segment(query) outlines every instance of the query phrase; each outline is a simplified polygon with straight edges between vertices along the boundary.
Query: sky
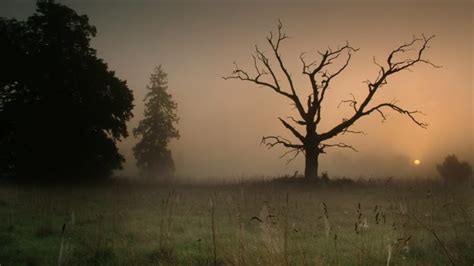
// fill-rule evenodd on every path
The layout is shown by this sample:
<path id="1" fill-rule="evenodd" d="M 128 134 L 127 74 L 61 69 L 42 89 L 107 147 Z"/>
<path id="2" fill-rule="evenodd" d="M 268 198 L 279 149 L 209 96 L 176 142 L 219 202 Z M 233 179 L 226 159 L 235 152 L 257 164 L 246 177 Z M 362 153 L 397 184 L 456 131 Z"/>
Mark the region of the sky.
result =
<path id="1" fill-rule="evenodd" d="M 374 115 L 361 120 L 353 129 L 362 130 L 367 134 L 337 137 L 332 143 L 343 141 L 353 145 L 360 151 L 356 152 L 345 149 L 332 149 L 320 157 L 320 171 L 327 171 L 330 176 L 365 177 L 411 177 L 436 175 L 435 165 L 449 154 L 455 154 L 461 159 L 473 163 L 473 115 L 474 111 L 473 80 L 473 1 L 350 1 L 346 0 L 286 1 L 255 0 L 187 1 L 62 0 L 57 1 L 89 16 L 90 23 L 97 27 L 98 33 L 91 44 L 119 78 L 126 80 L 135 97 L 134 117 L 128 124 L 130 133 L 142 117 L 145 88 L 155 65 L 161 65 L 168 74 L 170 92 L 178 105 L 180 139 L 173 141 L 170 145 L 179 176 L 205 178 L 238 178 L 265 177 L 305 172 L 303 155 L 288 164 L 279 156 L 285 152 L 284 148 L 269 149 L 259 144 L 263 135 L 279 135 L 291 138 L 291 134 L 283 128 L 277 118 L 297 115 L 288 101 L 266 88 L 235 80 L 221 79 L 232 72 L 234 61 L 249 71 L 253 69 L 251 56 L 256 45 L 269 54 L 270 50 L 265 40 L 270 30 L 275 31 L 279 20 L 283 22 L 285 32 L 291 37 L 282 44 L 281 53 L 299 91 L 306 92 L 309 83 L 301 73 L 300 53 L 305 51 L 308 59 L 318 60 L 317 51 L 349 43 L 360 50 L 353 56 L 349 66 L 331 85 L 325 104 L 322 128 L 329 129 L 351 113 L 350 107 L 338 106 L 339 102 L 350 97 L 350 92 L 360 99 L 368 91 L 363 81 L 377 77 L 377 68 L 372 61 L 385 62 L 387 55 L 398 46 L 411 40 L 413 35 L 436 35 L 425 55 L 430 61 L 443 67 L 435 68 L 421 64 L 392 76 L 376 96 L 374 104 L 398 99 L 400 105 L 411 110 L 422 110 L 426 115 L 419 118 L 430 125 L 427 129 L 419 128 L 408 119 L 394 112 L 389 112 L 388 120 L 382 123 L 379 115 Z M 1 0 L 0 5 L 0 17 L 24 19 L 34 12 L 35 0 Z M 131 149 L 137 141 L 131 136 L 118 144 L 127 161 L 119 175 L 135 176 L 137 172 Z M 412 163 L 415 159 L 422 161 L 418 167 Z"/>

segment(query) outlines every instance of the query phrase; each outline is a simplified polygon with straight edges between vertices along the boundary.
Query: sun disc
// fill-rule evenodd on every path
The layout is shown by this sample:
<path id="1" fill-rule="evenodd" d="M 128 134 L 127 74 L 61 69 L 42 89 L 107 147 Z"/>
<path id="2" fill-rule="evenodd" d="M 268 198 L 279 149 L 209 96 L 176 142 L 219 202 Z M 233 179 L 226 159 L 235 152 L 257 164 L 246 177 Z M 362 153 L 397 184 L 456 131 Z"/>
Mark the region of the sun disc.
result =
<path id="1" fill-rule="evenodd" d="M 414 161 L 415 166 L 416 165 L 420 165 L 421 163 L 421 161 L 417 159 L 415 160 Z"/>

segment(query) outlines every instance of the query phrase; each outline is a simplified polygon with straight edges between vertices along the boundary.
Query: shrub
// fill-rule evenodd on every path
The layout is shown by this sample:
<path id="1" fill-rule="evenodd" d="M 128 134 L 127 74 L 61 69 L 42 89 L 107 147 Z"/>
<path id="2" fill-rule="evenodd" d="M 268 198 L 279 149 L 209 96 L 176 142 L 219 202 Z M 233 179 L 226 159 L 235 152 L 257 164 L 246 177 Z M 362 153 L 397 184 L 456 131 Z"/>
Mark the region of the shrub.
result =
<path id="1" fill-rule="evenodd" d="M 442 164 L 437 165 L 437 169 L 442 178 L 447 185 L 458 185 L 467 183 L 472 177 L 472 169 L 471 165 L 467 162 L 460 162 L 455 155 L 448 155 Z"/>

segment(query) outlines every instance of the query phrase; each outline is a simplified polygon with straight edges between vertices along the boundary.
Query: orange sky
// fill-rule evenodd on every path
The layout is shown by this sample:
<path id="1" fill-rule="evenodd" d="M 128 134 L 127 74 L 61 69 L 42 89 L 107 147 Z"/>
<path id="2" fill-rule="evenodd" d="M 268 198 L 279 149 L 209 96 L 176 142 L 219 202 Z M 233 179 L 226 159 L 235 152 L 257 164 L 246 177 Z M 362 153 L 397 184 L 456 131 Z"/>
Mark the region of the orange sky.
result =
<path id="1" fill-rule="evenodd" d="M 169 89 L 178 104 L 180 118 L 179 129 L 182 137 L 171 145 L 179 176 L 196 176 L 243 177 L 288 174 L 303 170 L 303 156 L 287 165 L 279 157 L 285 149 L 268 150 L 259 144 L 263 135 L 290 136 L 276 118 L 296 115 L 287 101 L 267 89 L 234 80 L 224 81 L 221 77 L 232 72 L 234 60 L 242 67 L 251 70 L 251 56 L 255 44 L 268 51 L 264 38 L 270 30 L 275 30 L 279 18 L 283 21 L 286 33 L 292 37 L 282 47 L 283 57 L 299 88 L 306 90 L 307 82 L 301 74 L 299 54 L 305 52 L 317 59 L 315 51 L 344 44 L 346 40 L 361 50 L 355 54 L 348 69 L 333 82 L 324 108 L 323 128 L 330 128 L 352 110 L 347 107 L 336 108 L 340 100 L 348 98 L 350 93 L 362 96 L 367 92 L 363 80 L 375 78 L 377 69 L 372 62 L 373 55 L 382 63 L 391 49 L 411 39 L 413 34 L 437 35 L 426 55 L 433 62 L 444 67 L 439 70 L 422 64 L 414 67 L 412 72 L 397 73 L 379 93 L 376 102 L 395 100 L 408 109 L 419 109 L 428 115 L 422 119 L 430 124 L 428 129 L 419 128 L 404 117 L 391 112 L 388 121 L 381 123 L 378 115 L 363 119 L 354 129 L 364 130 L 368 135 L 345 136 L 334 140 L 350 142 L 359 149 L 359 153 L 335 149 L 322 156 L 320 169 L 330 175 L 363 176 L 415 176 L 435 173 L 434 165 L 448 154 L 455 153 L 462 159 L 473 162 L 473 13 L 473 1 L 422 1 L 416 4 L 411 1 L 240 1 L 100 1 L 69 0 L 60 2 L 88 15 L 92 24 L 97 25 L 98 33 L 92 44 L 120 78 L 127 80 L 136 97 L 135 117 L 129 124 L 132 129 L 142 117 L 144 89 L 154 65 L 161 64 L 169 76 Z M 33 1 L 3 0 L 0 4 L 0 16 L 24 18 L 34 10 Z M 130 148 L 137 141 L 130 137 L 119 145 L 127 160 L 123 175 L 134 175 L 136 171 Z M 423 162 L 417 168 L 411 163 L 416 158 Z"/>

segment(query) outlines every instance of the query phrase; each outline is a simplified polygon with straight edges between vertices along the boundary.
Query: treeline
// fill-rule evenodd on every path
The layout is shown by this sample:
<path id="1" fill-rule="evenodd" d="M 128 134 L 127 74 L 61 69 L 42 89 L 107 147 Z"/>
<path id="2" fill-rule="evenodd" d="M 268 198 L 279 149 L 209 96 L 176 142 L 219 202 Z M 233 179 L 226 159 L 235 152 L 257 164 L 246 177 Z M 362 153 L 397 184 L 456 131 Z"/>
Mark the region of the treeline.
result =
<path id="1" fill-rule="evenodd" d="M 80 15 L 70 8 L 52 1 L 38 1 L 36 12 L 24 21 L 14 19 L 0 18 L 0 105 L 0 178 L 9 180 L 33 182 L 64 182 L 102 179 L 111 176 L 114 170 L 121 169 L 125 159 L 118 151 L 117 143 L 128 136 L 127 123 L 133 116 L 132 112 L 134 97 L 125 80 L 119 78 L 97 54 L 96 50 L 90 46 L 91 39 L 96 36 L 97 31 L 86 15 Z M 140 140 L 133 150 L 140 168 L 145 175 L 162 177 L 171 175 L 174 169 L 173 159 L 167 146 L 170 139 L 180 136 L 174 126 L 178 120 L 176 113 L 176 104 L 167 92 L 166 73 L 159 66 L 151 76 L 150 84 L 147 88 L 145 117 L 133 134 Z"/>

